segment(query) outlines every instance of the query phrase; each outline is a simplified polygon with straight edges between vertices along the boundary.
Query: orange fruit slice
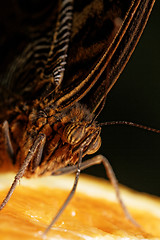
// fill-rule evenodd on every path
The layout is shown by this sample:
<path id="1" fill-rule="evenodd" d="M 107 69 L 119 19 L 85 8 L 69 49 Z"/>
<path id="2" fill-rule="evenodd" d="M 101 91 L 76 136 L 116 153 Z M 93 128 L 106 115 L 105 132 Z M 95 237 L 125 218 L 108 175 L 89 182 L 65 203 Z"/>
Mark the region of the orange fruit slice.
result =
<path id="1" fill-rule="evenodd" d="M 81 175 L 77 190 L 75 195 L 63 213 L 44 239 L 63 239 L 90 240 L 94 239 L 99 240 L 105 239 L 110 240 L 115 240 L 160 239 L 160 198 L 138 193 L 127 188 L 121 187 L 122 196 L 133 218 L 141 225 L 141 229 L 136 227 L 126 219 L 116 199 L 114 190 L 109 182 L 92 177 Z M 0 213 L 0 240 L 7 240 L 14 239 L 19 240 L 27 240 L 42 239 L 42 234 L 63 203 L 72 187 L 75 176 L 52 176 L 33 179 L 27 179 L 23 178 L 20 182 L 7 205 Z M 6 194 L 10 185 L 14 178 L 14 174 L 0 174 L 0 199 L 2 201 Z"/>

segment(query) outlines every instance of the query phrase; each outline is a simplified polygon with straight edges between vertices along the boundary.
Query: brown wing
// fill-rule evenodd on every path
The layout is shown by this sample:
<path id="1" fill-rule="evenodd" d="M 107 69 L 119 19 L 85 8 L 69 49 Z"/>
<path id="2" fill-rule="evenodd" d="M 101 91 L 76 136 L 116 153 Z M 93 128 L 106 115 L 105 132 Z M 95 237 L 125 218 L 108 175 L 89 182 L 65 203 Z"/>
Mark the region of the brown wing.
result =
<path id="1" fill-rule="evenodd" d="M 96 112 L 104 100 L 108 92 L 115 82 L 122 71 L 135 47 L 140 36 L 143 30 L 155 0 L 103 0 L 75 0 L 74 5 L 73 24 L 65 74 L 62 82 L 56 94 L 50 95 L 53 99 L 53 103 L 59 111 L 71 105 L 80 100 L 86 105 L 91 112 Z M 24 8 L 24 6 L 18 7 L 15 14 L 18 17 L 16 29 L 16 34 L 19 34 L 18 45 L 15 39 L 10 44 L 9 40 L 6 45 L 9 53 L 12 50 L 16 57 L 13 61 L 11 57 L 11 65 L 10 69 L 1 81 L 2 85 L 1 90 L 8 97 L 6 101 L 13 100 L 13 105 L 18 103 L 18 99 L 25 101 L 29 101 L 43 96 L 49 83 L 40 78 L 41 70 L 45 71 L 45 65 L 51 46 L 52 39 L 54 35 L 58 9 L 58 5 L 57 1 L 51 1 L 47 0 L 47 7 L 39 9 L 32 13 L 32 7 Z M 17 47 L 18 51 L 14 53 L 13 48 Z M 37 53 L 37 49 L 41 49 L 38 53 L 38 58 L 35 57 Z M 6 70 L 3 63 L 1 69 Z M 30 0 L 27 4 L 34 2 Z M 54 90 L 54 86 L 52 86 L 51 91 Z M 7 51 L 5 49 L 3 57 Z M 7 87 L 7 91 L 3 90 Z"/>
<path id="2" fill-rule="evenodd" d="M 116 1 L 96 1 L 96 0 L 89 3 L 87 6 L 82 4 L 81 12 L 74 12 L 73 32 L 71 41 L 67 67 L 62 86 L 63 92 L 57 98 L 56 103 L 60 110 L 80 100 L 89 108 L 91 112 L 95 112 L 99 110 L 107 94 L 116 81 L 118 77 L 123 70 L 131 55 L 142 33 L 154 3 L 154 0 Z"/>
<path id="3" fill-rule="evenodd" d="M 1 3 L 0 12 L 0 28 L 1 32 L 0 37 L 0 111 L 0 119 L 4 120 L 3 118 L 7 119 L 6 111 L 13 109 L 21 102 L 29 102 L 38 97 L 35 90 L 36 86 L 39 84 L 41 71 L 40 70 L 44 68 L 48 53 L 50 50 L 52 39 L 57 17 L 58 7 L 58 1 L 47 0 L 43 1 L 26 0 L 22 1 L 16 0 L 6 0 Z"/>

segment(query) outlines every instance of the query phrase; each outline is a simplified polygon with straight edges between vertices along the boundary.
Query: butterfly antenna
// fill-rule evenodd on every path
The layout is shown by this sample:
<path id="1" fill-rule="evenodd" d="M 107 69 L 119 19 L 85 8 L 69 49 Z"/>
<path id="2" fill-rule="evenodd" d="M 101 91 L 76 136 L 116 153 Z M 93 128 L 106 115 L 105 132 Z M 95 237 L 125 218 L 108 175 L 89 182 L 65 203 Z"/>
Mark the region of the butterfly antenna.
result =
<path id="1" fill-rule="evenodd" d="M 131 122 L 125 121 L 109 121 L 111 122 L 107 122 L 98 124 L 98 126 L 117 125 L 126 125 L 139 128 L 149 131 L 157 133 L 160 133 L 160 130 L 158 129 L 153 128 L 143 125 Z"/>

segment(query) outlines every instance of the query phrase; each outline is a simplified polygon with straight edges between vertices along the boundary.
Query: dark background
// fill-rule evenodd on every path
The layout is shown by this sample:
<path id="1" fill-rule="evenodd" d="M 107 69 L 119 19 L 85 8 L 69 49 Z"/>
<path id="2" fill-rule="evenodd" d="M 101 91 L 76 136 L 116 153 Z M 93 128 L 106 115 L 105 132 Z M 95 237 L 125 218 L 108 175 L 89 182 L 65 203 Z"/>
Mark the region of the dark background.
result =
<path id="1" fill-rule="evenodd" d="M 160 3 L 158 0 L 155 4 L 146 28 L 135 51 L 132 56 L 124 71 L 108 95 L 105 107 L 98 119 L 99 122 L 104 122 L 114 120 L 123 120 L 130 121 L 141 124 L 160 129 Z M 120 183 L 121 183 L 139 191 L 151 193 L 160 196 L 160 134 L 158 134 L 140 129 L 127 126 L 104 126 L 102 130 L 102 145 L 98 153 L 102 154 L 108 158 L 113 168 Z M 92 167 L 85 172 L 102 177 L 106 177 L 104 167 L 101 165 Z"/>

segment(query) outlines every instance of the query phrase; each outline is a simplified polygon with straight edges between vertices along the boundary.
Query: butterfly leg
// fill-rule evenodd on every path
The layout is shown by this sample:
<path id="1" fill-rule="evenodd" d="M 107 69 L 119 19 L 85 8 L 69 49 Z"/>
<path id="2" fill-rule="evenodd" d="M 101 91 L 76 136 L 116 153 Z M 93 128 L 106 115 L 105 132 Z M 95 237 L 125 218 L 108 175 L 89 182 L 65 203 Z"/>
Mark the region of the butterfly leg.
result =
<path id="1" fill-rule="evenodd" d="M 8 154 L 11 159 L 12 159 L 13 163 L 15 162 L 15 158 L 13 148 L 11 141 L 9 130 L 9 126 L 8 121 L 4 121 L 2 128 L 3 133 L 5 141 L 5 147 Z"/>
<path id="2" fill-rule="evenodd" d="M 30 162 L 35 156 L 35 153 L 37 157 L 38 156 L 45 143 L 46 137 L 44 134 L 41 134 L 36 140 L 33 145 L 31 149 L 29 151 L 27 156 L 24 161 L 15 177 L 15 178 L 10 189 L 5 198 L 1 204 L 0 206 L 0 210 L 2 210 L 5 205 L 6 205 L 14 191 L 20 179 L 23 177 L 26 170 Z"/>
<path id="3" fill-rule="evenodd" d="M 98 155 L 94 157 L 88 160 L 87 160 L 81 164 L 80 170 L 82 170 L 94 165 L 103 163 L 104 167 L 105 167 L 106 173 L 109 179 L 115 190 L 116 195 L 117 199 L 118 200 L 121 207 L 127 219 L 131 222 L 137 227 L 140 227 L 138 223 L 134 220 L 128 211 L 125 204 L 122 199 L 121 196 L 119 188 L 117 179 L 111 166 L 109 162 L 105 157 L 101 155 Z M 72 173 L 76 171 L 77 167 L 78 166 L 68 166 L 70 167 L 63 168 L 56 171 L 53 175 L 59 175 Z"/>
<path id="4" fill-rule="evenodd" d="M 53 219 L 50 224 L 47 228 L 43 234 L 43 238 L 46 235 L 53 225 L 57 220 L 63 212 L 72 198 L 76 190 L 78 183 L 80 172 L 82 160 L 82 152 L 83 152 L 81 148 L 80 152 L 79 161 L 78 159 L 78 164 L 77 164 L 74 172 L 76 172 L 76 174 L 73 186 L 68 196 L 63 204 L 59 210 L 56 215 Z"/>

